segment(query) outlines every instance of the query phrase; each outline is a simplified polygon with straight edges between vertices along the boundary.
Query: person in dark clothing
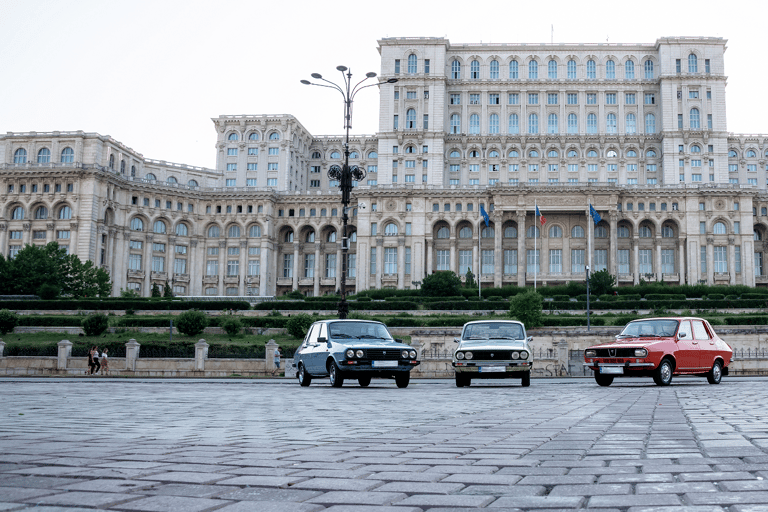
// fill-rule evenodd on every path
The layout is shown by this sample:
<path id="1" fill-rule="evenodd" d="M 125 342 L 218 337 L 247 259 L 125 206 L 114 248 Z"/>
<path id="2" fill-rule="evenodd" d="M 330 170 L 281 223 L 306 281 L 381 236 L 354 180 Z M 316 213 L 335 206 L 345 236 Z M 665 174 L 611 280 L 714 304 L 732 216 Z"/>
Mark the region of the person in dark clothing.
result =
<path id="1" fill-rule="evenodd" d="M 94 346 L 92 350 L 92 356 L 93 365 L 91 370 L 91 374 L 98 374 L 99 371 L 101 366 L 100 364 L 98 347 Z"/>

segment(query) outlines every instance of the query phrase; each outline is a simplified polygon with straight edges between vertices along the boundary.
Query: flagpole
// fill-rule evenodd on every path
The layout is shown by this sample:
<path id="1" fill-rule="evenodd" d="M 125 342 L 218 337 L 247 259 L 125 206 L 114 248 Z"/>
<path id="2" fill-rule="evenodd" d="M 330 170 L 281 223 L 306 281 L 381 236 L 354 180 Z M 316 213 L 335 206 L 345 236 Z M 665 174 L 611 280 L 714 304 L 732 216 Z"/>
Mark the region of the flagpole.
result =
<path id="1" fill-rule="evenodd" d="M 537 285 L 537 263 L 536 259 L 537 255 L 537 237 L 535 234 L 535 230 L 538 226 L 537 227 L 538 221 L 538 211 L 537 202 L 535 199 L 534 225 L 534 283 L 534 288 L 536 291 Z"/>
<path id="2" fill-rule="evenodd" d="M 481 231 L 482 221 L 479 220 L 478 225 L 478 264 L 479 262 L 478 269 L 478 293 L 480 298 L 482 298 L 481 291 L 481 283 L 482 261 L 482 256 L 480 240 L 481 240 Z"/>

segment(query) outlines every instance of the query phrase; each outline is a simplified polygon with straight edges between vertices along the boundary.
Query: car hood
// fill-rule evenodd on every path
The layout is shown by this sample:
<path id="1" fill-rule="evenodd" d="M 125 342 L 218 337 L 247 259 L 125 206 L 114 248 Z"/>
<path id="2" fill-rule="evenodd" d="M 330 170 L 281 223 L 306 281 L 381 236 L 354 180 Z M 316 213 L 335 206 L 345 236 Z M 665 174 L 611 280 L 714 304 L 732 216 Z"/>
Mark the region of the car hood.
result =
<path id="1" fill-rule="evenodd" d="M 507 340 L 503 341 L 497 340 L 473 340 L 460 342 L 457 350 L 517 350 L 530 349 L 524 340 Z"/>
<path id="2" fill-rule="evenodd" d="M 348 340 L 334 340 L 333 343 L 334 347 L 355 348 L 380 348 L 405 349 L 412 349 L 409 345 L 403 343 L 391 341 L 380 341 L 368 339 L 364 340 L 354 340 L 350 339 Z"/>
<path id="3" fill-rule="evenodd" d="M 606 343 L 591 346 L 587 349 L 612 348 L 618 347 L 627 348 L 646 348 L 660 342 L 674 340 L 674 337 L 668 337 L 660 338 L 656 337 L 650 338 L 645 338 L 641 337 L 639 338 L 627 338 Z"/>

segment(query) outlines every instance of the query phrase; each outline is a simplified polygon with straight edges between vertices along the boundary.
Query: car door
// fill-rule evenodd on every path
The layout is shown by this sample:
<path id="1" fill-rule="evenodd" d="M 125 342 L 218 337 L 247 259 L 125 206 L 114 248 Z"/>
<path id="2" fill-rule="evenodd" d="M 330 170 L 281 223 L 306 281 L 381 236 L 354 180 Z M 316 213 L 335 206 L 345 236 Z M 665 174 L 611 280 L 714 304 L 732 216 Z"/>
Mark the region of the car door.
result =
<path id="1" fill-rule="evenodd" d="M 317 337 L 321 324 L 319 323 L 314 323 L 310 328 L 305 343 L 306 347 L 303 349 L 302 356 L 302 360 L 308 372 L 312 375 L 316 375 L 317 373 L 315 360 L 317 345 Z"/>
<path id="2" fill-rule="evenodd" d="M 699 359 L 698 364 L 699 368 L 709 369 L 712 365 L 714 360 L 714 353 L 716 349 L 714 337 L 713 339 L 702 320 L 692 320 L 693 332 L 693 338 L 698 343 L 699 349 Z"/>
<path id="3" fill-rule="evenodd" d="M 676 340 L 676 350 L 675 354 L 676 364 L 676 371 L 685 372 L 689 372 L 693 371 L 699 367 L 699 356 L 700 351 L 698 342 L 694 339 L 690 320 L 683 320 L 680 323 Z"/>
<path id="4" fill-rule="evenodd" d="M 318 375 L 323 375 L 327 374 L 326 362 L 329 351 L 328 344 L 329 338 L 328 327 L 326 323 L 320 323 L 314 341 L 315 345 L 313 349 L 312 363 L 313 365 L 313 374 Z M 318 339 L 325 338 L 325 341 L 321 342 Z"/>

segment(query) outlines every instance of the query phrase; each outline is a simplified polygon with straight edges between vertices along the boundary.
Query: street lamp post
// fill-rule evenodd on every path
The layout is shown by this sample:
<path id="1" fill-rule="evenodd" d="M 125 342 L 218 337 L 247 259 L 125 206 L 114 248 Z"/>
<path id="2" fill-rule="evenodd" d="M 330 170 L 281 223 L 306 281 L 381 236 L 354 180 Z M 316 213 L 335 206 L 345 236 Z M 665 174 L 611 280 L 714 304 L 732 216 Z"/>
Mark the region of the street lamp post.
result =
<path id="1" fill-rule="evenodd" d="M 362 86 L 360 85 L 370 78 L 377 77 L 375 72 L 367 72 L 363 80 L 352 86 L 352 72 L 345 66 L 339 65 L 336 69 L 341 72 L 343 79 L 343 87 L 325 79 L 318 73 L 312 73 L 311 77 L 317 80 L 321 80 L 329 85 L 311 82 L 307 80 L 301 80 L 301 84 L 326 87 L 338 90 L 342 95 L 344 102 L 344 127 L 346 131 L 344 149 L 344 166 L 332 165 L 328 171 L 329 180 L 338 180 L 342 196 L 342 267 L 340 283 L 340 300 L 338 304 L 338 313 L 340 320 L 348 317 L 348 304 L 346 300 L 346 278 L 348 267 L 348 256 L 349 242 L 347 234 L 348 213 L 352 186 L 353 181 L 362 181 L 366 175 L 365 169 L 356 165 L 349 166 L 349 132 L 351 127 L 352 105 L 355 95 L 362 89 L 376 85 L 380 85 L 378 82 Z M 383 83 L 395 83 L 398 79 L 390 78 Z"/>

